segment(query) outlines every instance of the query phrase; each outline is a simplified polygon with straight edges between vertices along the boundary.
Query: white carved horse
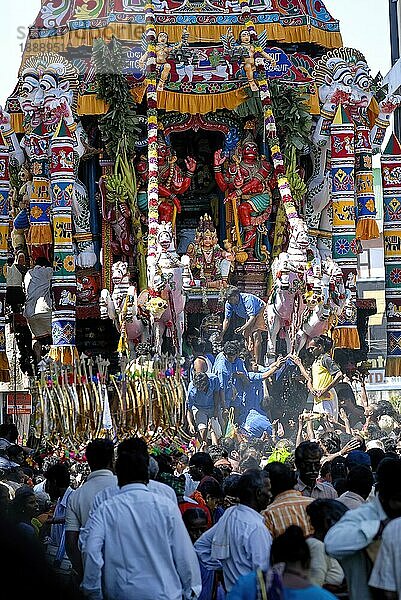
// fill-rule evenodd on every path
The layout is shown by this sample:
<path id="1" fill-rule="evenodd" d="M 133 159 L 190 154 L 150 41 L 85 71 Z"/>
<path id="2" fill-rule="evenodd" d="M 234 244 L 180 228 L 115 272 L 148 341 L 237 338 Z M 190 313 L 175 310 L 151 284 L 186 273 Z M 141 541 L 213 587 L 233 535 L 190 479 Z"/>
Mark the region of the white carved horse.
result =
<path id="1" fill-rule="evenodd" d="M 147 325 L 144 321 L 138 317 L 138 300 L 135 286 L 130 286 L 129 277 L 128 264 L 122 261 L 118 261 L 112 265 L 112 273 L 113 291 L 111 295 L 107 289 L 103 289 L 100 296 L 100 310 L 102 319 L 111 319 L 120 334 L 124 327 L 130 347 L 131 349 L 135 341 L 146 342 L 149 337 L 149 330 Z"/>
<path id="2" fill-rule="evenodd" d="M 292 229 L 287 252 L 280 253 L 273 263 L 272 268 L 274 287 L 265 311 L 265 320 L 268 332 L 267 345 L 267 354 L 274 357 L 277 339 L 281 331 L 286 341 L 288 352 L 291 345 L 289 332 L 291 324 L 297 316 L 299 310 L 303 309 L 302 290 L 308 258 L 307 253 L 309 242 L 307 230 L 304 221 L 297 219 Z M 294 314 L 297 297 L 299 304 Z"/>
<path id="3" fill-rule="evenodd" d="M 322 264 L 321 293 L 321 297 L 317 299 L 316 305 L 309 312 L 295 336 L 294 343 L 294 351 L 297 355 L 305 345 L 313 338 L 326 333 L 329 326 L 329 320 L 331 316 L 335 317 L 342 313 L 345 301 L 345 289 L 341 267 L 330 258 L 327 258 Z"/>
<path id="4" fill-rule="evenodd" d="M 163 337 L 167 330 L 171 330 L 178 354 L 182 354 L 182 339 L 184 328 L 184 311 L 186 298 L 183 292 L 183 271 L 188 269 L 186 254 L 181 259 L 176 251 L 174 237 L 172 229 L 172 224 L 164 222 L 158 225 L 157 244 L 157 251 L 156 256 L 149 268 L 150 279 L 153 283 L 152 288 L 160 297 L 167 302 L 167 309 L 160 315 L 152 317 L 155 336 L 155 346 L 157 353 L 161 354 Z M 149 302 L 150 296 L 146 291 L 141 293 L 138 300 L 141 307 Z"/>

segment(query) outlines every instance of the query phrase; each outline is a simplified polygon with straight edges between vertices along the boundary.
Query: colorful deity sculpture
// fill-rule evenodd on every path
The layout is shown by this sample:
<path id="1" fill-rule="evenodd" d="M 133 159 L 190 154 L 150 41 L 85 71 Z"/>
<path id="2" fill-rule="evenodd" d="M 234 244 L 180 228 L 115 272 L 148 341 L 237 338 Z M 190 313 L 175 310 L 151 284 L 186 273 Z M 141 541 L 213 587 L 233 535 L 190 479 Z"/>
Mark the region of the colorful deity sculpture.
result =
<path id="1" fill-rule="evenodd" d="M 174 151 L 164 137 L 163 133 L 159 129 L 158 140 L 158 173 L 159 183 L 158 187 L 159 193 L 159 223 L 169 223 L 175 224 L 176 214 L 181 212 L 181 205 L 178 195 L 184 194 L 190 188 L 192 180 L 197 164 L 195 159 L 191 157 L 185 158 L 186 173 L 177 164 L 177 158 Z M 147 157 L 142 157 L 137 165 L 137 171 L 142 181 L 142 188 L 146 189 L 148 177 L 148 161 Z"/>
<path id="2" fill-rule="evenodd" d="M 156 52 L 156 65 L 160 79 L 157 87 L 157 91 L 163 91 L 164 87 L 168 80 L 171 70 L 171 65 L 169 61 L 180 58 L 187 47 L 189 35 L 188 30 L 184 27 L 182 35 L 181 41 L 174 44 L 170 44 L 168 34 L 165 32 L 158 32 L 155 50 Z M 138 62 L 140 68 L 144 70 L 148 58 L 148 54 L 146 50 L 146 38 L 143 39 L 144 53 Z"/>
<path id="3" fill-rule="evenodd" d="M 317 62 L 313 75 L 318 89 L 321 108 L 320 115 L 315 122 L 312 151 L 313 173 L 308 183 L 308 191 L 305 209 L 305 213 L 310 235 L 311 243 L 319 248 L 322 259 L 332 255 L 332 214 L 330 172 L 330 139 L 331 127 L 339 105 L 345 108 L 355 126 L 355 148 L 359 147 L 359 155 L 348 174 L 355 179 L 355 202 L 354 213 L 357 219 L 356 226 L 356 235 L 358 239 L 370 239 L 378 235 L 375 216 L 374 196 L 372 186 L 372 174 L 371 159 L 372 151 L 380 149 L 392 113 L 399 103 L 399 97 L 389 96 L 379 103 L 377 116 L 377 105 L 374 99 L 373 82 L 365 57 L 358 51 L 350 48 L 338 48 L 325 55 Z M 375 122 L 371 127 L 371 116 Z"/>
<path id="4" fill-rule="evenodd" d="M 216 228 L 210 216 L 206 214 L 200 220 L 196 233 L 194 242 L 188 246 L 187 253 L 190 257 L 190 263 L 191 271 L 195 281 L 199 281 L 199 286 L 204 287 L 218 289 L 227 286 L 228 279 L 232 266 L 232 255 L 220 247 L 218 243 Z"/>
<path id="5" fill-rule="evenodd" d="M 78 97 L 78 73 L 73 64 L 60 55 L 53 53 L 44 53 L 26 60 L 22 67 L 19 91 L 19 103 L 24 115 L 24 126 L 25 134 L 20 143 L 12 129 L 10 115 L 2 110 L 0 116 L 0 128 L 8 140 L 9 154 L 22 168 L 22 177 L 28 170 L 32 175 L 32 181 L 25 177 L 24 201 L 26 205 L 14 221 L 16 233 L 13 237 L 18 240 L 18 232 L 25 231 L 29 254 L 32 262 L 37 264 L 38 259 L 53 262 L 53 274 L 51 284 L 52 349 L 50 355 L 66 364 L 71 363 L 76 355 L 75 346 L 76 302 L 76 267 L 85 268 L 93 267 L 97 261 L 90 226 L 90 214 L 87 190 L 78 180 L 79 162 L 85 151 L 85 134 L 81 124 L 75 117 Z"/>
<path id="6" fill-rule="evenodd" d="M 240 248 L 253 250 L 257 259 L 263 259 L 262 239 L 265 232 L 265 223 L 269 219 L 272 208 L 272 191 L 276 185 L 273 168 L 264 156 L 260 155 L 257 144 L 252 134 L 249 131 L 245 138 L 237 148 L 231 161 L 221 150 L 216 151 L 214 159 L 215 178 L 220 190 L 226 194 L 226 202 L 232 203 L 236 228 L 237 246 Z M 239 226 L 242 226 L 242 234 Z"/>
<path id="7" fill-rule="evenodd" d="M 247 29 L 245 29 L 240 32 L 238 40 L 235 39 L 231 28 L 228 28 L 226 34 L 221 37 L 225 54 L 229 57 L 232 62 L 238 62 L 242 67 L 250 88 L 252 92 L 257 92 L 259 88 L 254 78 L 257 64 L 255 60 L 256 50 L 255 46 L 256 44 L 261 48 L 258 52 L 258 61 L 271 61 L 271 57 L 264 50 L 267 40 L 266 32 L 262 32 L 258 37 Z"/>
<path id="8" fill-rule="evenodd" d="M 46 53 L 29 58 L 22 66 L 18 101 L 24 115 L 24 126 L 25 134 L 20 144 L 12 130 L 10 116 L 5 111 L 1 111 L 0 120 L 0 130 L 9 133 L 9 150 L 12 157 L 22 166 L 29 162 L 29 169 L 32 175 L 32 189 L 29 200 L 27 241 L 33 261 L 42 254 L 49 258 L 52 241 L 50 218 L 51 199 L 48 163 L 50 159 L 50 141 L 62 117 L 72 133 L 73 152 L 71 156 L 60 156 L 61 164 L 67 169 L 69 161 L 73 167 L 76 184 L 72 204 L 72 211 L 75 231 L 74 240 L 76 248 L 76 263 L 78 267 L 89 268 L 95 266 L 96 258 L 90 226 L 89 202 L 87 190 L 77 178 L 79 162 L 85 151 L 86 135 L 80 122 L 75 118 L 78 95 L 78 74 L 73 64 L 57 53 Z"/>

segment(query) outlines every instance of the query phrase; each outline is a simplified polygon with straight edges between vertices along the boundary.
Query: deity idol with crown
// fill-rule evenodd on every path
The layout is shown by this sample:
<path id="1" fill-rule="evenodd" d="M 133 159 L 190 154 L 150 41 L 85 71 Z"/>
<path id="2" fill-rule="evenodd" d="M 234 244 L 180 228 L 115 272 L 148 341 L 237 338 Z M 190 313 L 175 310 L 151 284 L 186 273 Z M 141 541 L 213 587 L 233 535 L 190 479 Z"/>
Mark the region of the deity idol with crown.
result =
<path id="1" fill-rule="evenodd" d="M 216 151 L 214 158 L 214 166 L 216 182 L 221 190 L 226 193 L 226 202 L 232 202 L 236 227 L 237 247 L 253 251 L 258 261 L 263 259 L 263 249 L 262 240 L 265 233 L 265 222 L 269 219 L 272 208 L 272 190 L 277 186 L 272 166 L 265 157 L 259 153 L 258 146 L 248 124 L 248 132 L 244 139 L 237 148 L 232 160 L 228 160 L 221 150 Z"/>
<path id="2" fill-rule="evenodd" d="M 191 270 L 195 279 L 200 281 L 200 286 L 212 289 L 219 289 L 227 286 L 227 282 L 232 264 L 231 259 L 233 257 L 219 246 L 217 237 L 216 228 L 211 218 L 207 214 L 203 217 L 201 217 L 194 242 L 188 246 L 187 253 L 190 257 L 190 264 Z"/>
<path id="3" fill-rule="evenodd" d="M 189 188 L 197 165 L 195 158 L 187 157 L 185 161 L 186 172 L 177 165 L 177 156 L 160 129 L 158 135 L 158 171 L 159 187 L 158 185 L 160 203 L 159 204 L 159 223 L 166 223 L 171 222 L 174 228 L 175 222 L 176 214 L 181 212 L 181 205 L 178 195 L 184 194 Z M 142 190 L 146 188 L 148 177 L 148 160 L 143 155 L 140 159 L 136 168 L 141 180 L 141 186 Z M 143 191 L 138 194 L 143 197 Z"/>

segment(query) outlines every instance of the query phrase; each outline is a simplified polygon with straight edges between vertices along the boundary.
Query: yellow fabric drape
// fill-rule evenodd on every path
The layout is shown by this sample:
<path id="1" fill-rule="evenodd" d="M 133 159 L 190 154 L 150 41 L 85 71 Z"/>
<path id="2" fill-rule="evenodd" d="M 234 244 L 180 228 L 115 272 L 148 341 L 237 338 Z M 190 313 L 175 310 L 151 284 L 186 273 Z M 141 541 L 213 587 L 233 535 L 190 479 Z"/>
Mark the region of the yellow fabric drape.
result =
<path id="1" fill-rule="evenodd" d="M 79 359 L 79 355 L 77 350 L 75 346 L 52 346 L 49 352 L 49 355 L 54 361 L 59 362 L 64 365 L 72 365 Z"/>
<path id="2" fill-rule="evenodd" d="M 386 361 L 386 365 L 385 374 L 386 377 L 400 377 L 401 375 L 401 357 L 388 357 Z"/>
<path id="3" fill-rule="evenodd" d="M 358 331 L 356 327 L 336 327 L 333 332 L 332 337 L 335 349 L 336 348 L 360 349 L 360 341 Z"/>
<path id="4" fill-rule="evenodd" d="M 30 56 L 40 53 L 45 42 L 47 52 L 66 52 L 70 46 L 75 48 L 85 46 L 91 47 L 96 39 L 101 38 L 108 42 L 114 36 L 122 40 L 133 41 L 140 41 L 145 30 L 145 24 L 110 23 L 107 27 L 101 28 L 69 30 L 65 35 L 35 39 L 28 39 L 26 47 L 24 51 L 22 63 Z M 343 46 L 340 32 L 330 32 L 308 25 L 286 27 L 276 23 L 268 24 L 255 24 L 256 33 L 266 30 L 270 42 L 292 43 L 314 43 L 329 49 Z M 188 25 L 189 35 L 189 40 L 193 42 L 200 41 L 216 41 L 220 40 L 221 35 L 226 33 L 228 25 Z M 156 32 L 164 31 L 168 33 L 170 41 L 180 41 L 184 25 L 166 25 L 156 25 Z M 233 33 L 236 38 L 244 27 L 240 24 L 231 25 Z"/>
<path id="5" fill-rule="evenodd" d="M 315 115 L 320 115 L 320 106 L 319 97 L 316 85 L 315 84 L 313 85 L 314 89 L 314 93 L 309 95 L 308 106 L 310 114 Z"/>
<path id="6" fill-rule="evenodd" d="M 356 231 L 356 240 L 367 240 L 376 239 L 380 237 L 378 226 L 376 220 L 371 218 L 362 218 L 357 222 Z"/>
<path id="7" fill-rule="evenodd" d="M 99 99 L 96 95 L 93 94 L 89 95 L 79 96 L 78 101 L 77 111 L 78 115 L 101 115 L 106 113 L 108 109 L 108 105 L 104 101 Z"/>
<path id="8" fill-rule="evenodd" d="M 233 110 L 245 101 L 248 96 L 245 89 L 241 88 L 233 91 L 219 94 L 182 94 L 173 92 L 165 91 L 158 92 L 158 107 L 167 111 L 175 111 L 180 113 L 199 114 L 206 114 L 221 109 Z"/>
<path id="9" fill-rule="evenodd" d="M 379 106 L 377 100 L 373 97 L 368 108 L 368 116 L 370 125 L 373 129 L 373 127 L 377 118 L 379 114 Z"/>
<path id="10" fill-rule="evenodd" d="M 7 355 L 5 351 L 1 351 L 3 352 L 0 352 L 0 382 L 5 383 L 9 383 L 10 381 L 10 368 L 9 361 Z"/>
<path id="11" fill-rule="evenodd" d="M 16 133 L 24 133 L 23 120 L 23 114 L 21 113 L 11 113 L 11 124 L 13 128 Z"/>

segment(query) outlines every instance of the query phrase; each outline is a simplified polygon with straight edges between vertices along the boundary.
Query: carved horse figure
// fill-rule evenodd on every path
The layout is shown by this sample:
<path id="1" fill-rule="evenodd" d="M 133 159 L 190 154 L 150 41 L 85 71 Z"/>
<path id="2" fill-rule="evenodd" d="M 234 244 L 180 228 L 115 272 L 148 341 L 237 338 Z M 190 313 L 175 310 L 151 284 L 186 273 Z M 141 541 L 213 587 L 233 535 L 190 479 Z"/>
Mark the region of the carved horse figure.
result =
<path id="1" fill-rule="evenodd" d="M 184 269 L 187 269 L 188 257 L 184 256 L 180 259 L 176 251 L 174 237 L 171 222 L 163 222 L 158 225 L 157 244 L 157 252 L 151 265 L 152 275 L 150 279 L 152 286 L 151 292 L 145 291 L 140 294 L 138 301 L 140 306 L 149 311 L 151 318 L 151 323 L 155 337 L 155 346 L 157 353 L 161 355 L 163 337 L 167 330 L 171 332 L 177 353 L 182 354 L 182 338 L 184 327 L 184 311 L 186 299 L 183 290 L 183 277 Z"/>
<path id="2" fill-rule="evenodd" d="M 119 332 L 125 331 L 131 349 L 136 341 L 145 342 L 149 339 L 149 331 L 148 326 L 144 319 L 139 318 L 138 298 L 135 287 L 130 285 L 129 278 L 128 264 L 122 261 L 118 261 L 112 265 L 112 273 L 113 291 L 111 295 L 107 289 L 103 289 L 100 296 L 100 310 L 102 319 L 111 319 Z"/>
<path id="3" fill-rule="evenodd" d="M 294 343 L 294 351 L 297 355 L 309 340 L 326 332 L 329 326 L 329 321 L 330 317 L 335 317 L 341 314 L 343 310 L 345 302 L 345 289 L 341 267 L 329 257 L 322 264 L 321 293 L 321 297 L 315 296 L 315 306 L 309 304 L 304 312 L 308 312 L 295 336 Z"/>
<path id="4" fill-rule="evenodd" d="M 267 349 L 269 356 L 274 356 L 277 337 L 282 333 L 286 341 L 288 352 L 290 348 L 290 340 L 289 329 L 294 319 L 303 307 L 302 293 L 305 286 L 306 267 L 308 259 L 307 252 L 309 242 L 307 230 L 304 221 L 297 219 L 292 229 L 287 252 L 280 253 L 273 263 L 272 270 L 275 285 L 265 310 L 265 320 L 268 332 Z"/>

